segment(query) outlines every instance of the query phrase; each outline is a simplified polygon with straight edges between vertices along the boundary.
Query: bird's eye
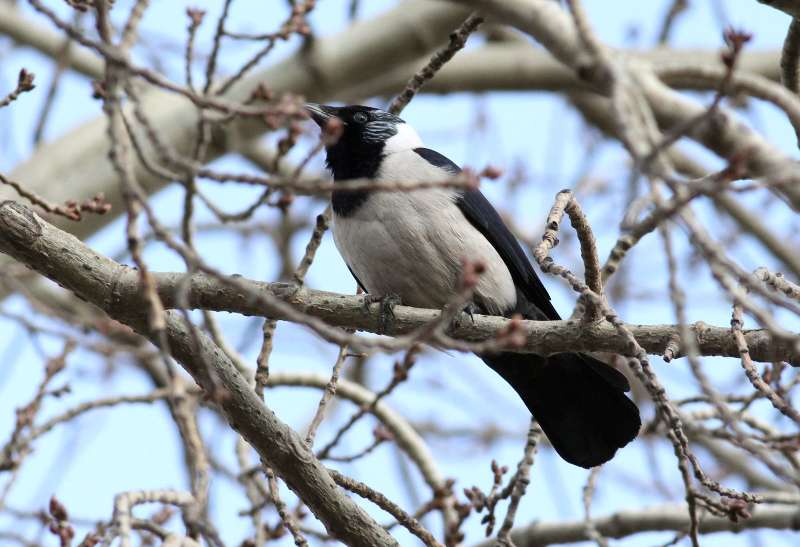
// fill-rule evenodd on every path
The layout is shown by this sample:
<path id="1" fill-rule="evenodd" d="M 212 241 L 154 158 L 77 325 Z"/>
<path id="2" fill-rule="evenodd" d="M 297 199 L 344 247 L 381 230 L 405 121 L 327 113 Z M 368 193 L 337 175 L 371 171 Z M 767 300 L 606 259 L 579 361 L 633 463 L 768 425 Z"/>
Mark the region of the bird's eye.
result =
<path id="1" fill-rule="evenodd" d="M 365 123 L 368 121 L 368 117 L 365 113 L 361 112 L 358 112 L 353 115 L 353 120 L 358 123 L 361 124 Z"/>

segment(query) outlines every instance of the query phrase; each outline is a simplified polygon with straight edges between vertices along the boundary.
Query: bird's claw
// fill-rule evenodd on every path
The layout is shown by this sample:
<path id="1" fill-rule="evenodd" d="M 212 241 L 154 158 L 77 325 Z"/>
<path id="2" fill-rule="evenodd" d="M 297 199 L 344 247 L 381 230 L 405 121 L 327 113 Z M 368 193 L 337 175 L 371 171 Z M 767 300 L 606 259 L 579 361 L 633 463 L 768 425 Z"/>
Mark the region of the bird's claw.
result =
<path id="1" fill-rule="evenodd" d="M 477 306 L 473 303 L 469 303 L 463 308 L 462 313 L 468 316 L 473 326 L 475 323 L 474 315 L 480 311 Z M 463 325 L 463 317 L 459 314 L 454 317 L 453 322 L 453 327 L 459 327 Z"/>
<path id="2" fill-rule="evenodd" d="M 367 293 L 364 298 L 363 303 L 364 312 L 369 313 L 370 306 L 374 303 L 379 303 L 378 330 L 379 335 L 390 331 L 394 320 L 394 308 L 402 302 L 398 294 L 390 294 L 379 296 Z"/>

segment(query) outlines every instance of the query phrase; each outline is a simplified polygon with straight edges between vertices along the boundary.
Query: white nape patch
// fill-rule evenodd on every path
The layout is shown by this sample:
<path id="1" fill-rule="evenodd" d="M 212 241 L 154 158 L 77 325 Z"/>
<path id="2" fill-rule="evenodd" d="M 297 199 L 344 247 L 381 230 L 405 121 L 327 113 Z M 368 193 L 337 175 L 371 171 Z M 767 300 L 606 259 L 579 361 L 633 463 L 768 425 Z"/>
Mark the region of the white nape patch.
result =
<path id="1" fill-rule="evenodd" d="M 415 130 L 407 122 L 396 125 L 397 133 L 385 141 L 385 145 L 383 150 L 384 154 L 391 154 L 424 146 L 423 142 Z"/>

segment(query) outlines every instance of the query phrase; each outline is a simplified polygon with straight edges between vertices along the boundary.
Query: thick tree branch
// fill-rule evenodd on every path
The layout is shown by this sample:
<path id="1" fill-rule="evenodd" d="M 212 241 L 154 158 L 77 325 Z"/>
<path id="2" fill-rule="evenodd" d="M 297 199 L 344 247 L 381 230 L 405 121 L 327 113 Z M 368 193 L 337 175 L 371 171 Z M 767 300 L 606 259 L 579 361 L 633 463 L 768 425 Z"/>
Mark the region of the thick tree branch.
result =
<path id="1" fill-rule="evenodd" d="M 22 14 L 18 8 L 5 4 L 0 12 L 0 34 L 7 36 L 19 44 L 31 47 L 54 59 L 64 56 L 62 62 L 68 67 L 93 79 L 102 78 L 104 70 L 104 62 L 100 57 L 85 49 L 71 48 L 64 54 L 64 35 L 58 32 L 41 26 Z"/>
<path id="2" fill-rule="evenodd" d="M 467 12 L 429 2 L 417 0 L 402 3 L 396 9 L 334 37 L 317 40 L 312 50 L 299 52 L 288 60 L 245 79 L 227 98 L 240 101 L 258 82 L 268 81 L 273 91 L 290 91 L 307 94 L 313 98 L 334 97 L 360 97 L 395 92 L 418 67 L 419 60 L 410 66 L 403 64 L 428 53 Z M 54 221 L 83 239 L 114 219 L 122 208 L 122 197 L 106 158 L 105 119 L 98 119 L 76 129 L 50 144 L 43 146 L 27 161 L 12 173 L 13 177 L 58 203 L 104 192 L 112 208 L 111 215 L 90 217 L 78 224 Z M 526 44 L 497 46 L 489 45 L 477 52 L 465 52 L 447 65 L 426 91 L 536 88 L 558 90 L 587 87 L 571 70 L 548 55 Z M 159 122 L 160 133 L 168 144 L 180 152 L 194 141 L 195 107 L 190 102 L 162 91 L 153 91 L 145 97 L 143 109 Z M 63 35 L 32 24 L 12 9 L 0 14 L 0 32 L 50 55 L 56 55 L 63 46 Z M 657 66 L 669 59 L 674 63 L 690 57 L 697 63 L 709 63 L 717 55 L 712 52 L 654 50 L 641 56 L 645 63 Z M 743 54 L 740 69 L 756 72 L 773 79 L 778 77 L 776 52 Z M 88 49 L 73 47 L 67 60 L 73 68 L 94 78 L 102 72 L 102 61 Z M 214 139 L 207 159 L 216 157 L 261 130 L 249 124 L 243 135 L 231 130 L 226 138 Z M 156 192 L 169 182 L 155 176 L 137 163 L 136 175 L 148 192 Z M 387 66 L 404 66 L 389 76 L 383 76 Z M 55 186 L 48 183 L 57 174 L 65 183 Z M 370 82 L 351 89 L 353 81 Z M 0 198 L 12 196 L 0 189 Z M 521 48 L 517 52 L 506 48 Z"/>
<path id="3" fill-rule="evenodd" d="M 575 72 L 552 57 L 549 53 L 526 42 L 490 43 L 462 52 L 447 63 L 423 89 L 423 93 L 446 93 L 464 91 L 480 92 L 497 91 L 552 91 L 559 92 L 592 89 Z M 657 67 L 700 66 L 708 67 L 719 66 L 719 53 L 713 50 L 657 48 L 649 51 L 619 51 L 625 57 Z M 391 95 L 428 59 L 416 59 L 372 80 L 359 82 L 353 87 L 337 93 L 335 98 L 350 101 L 373 95 Z M 779 51 L 747 51 L 741 55 L 737 70 L 743 73 L 753 73 L 777 82 L 781 78 L 778 66 Z M 683 89 L 716 90 L 700 81 L 678 81 L 670 75 L 660 78 L 668 85 L 680 84 Z"/>
<path id="4" fill-rule="evenodd" d="M 800 170 L 792 159 L 734 116 L 728 109 L 718 108 L 712 117 L 705 116 L 707 107 L 675 91 L 660 81 L 650 66 L 642 62 L 629 62 L 617 53 L 612 53 L 616 67 L 636 82 L 637 90 L 648 103 L 660 125 L 673 128 L 690 127 L 687 136 L 702 144 L 721 157 L 728 159 L 743 157 L 749 175 L 753 177 L 772 177 L 784 181 L 791 181 L 800 175 Z M 455 3 L 478 10 L 497 21 L 511 25 L 535 38 L 557 59 L 575 72 L 601 93 L 609 96 L 613 79 L 602 66 L 587 57 L 572 19 L 557 3 L 541 0 L 459 0 Z M 787 197 L 795 209 L 800 209 L 800 191 L 795 184 L 782 184 L 778 190 Z"/>
<path id="5" fill-rule="evenodd" d="M 193 377 L 213 401 L 217 403 L 229 422 L 257 451 L 265 463 L 273 468 L 324 524 L 331 534 L 350 545 L 397 545 L 393 538 L 337 487 L 324 467 L 315 457 L 302 438 L 265 406 L 227 356 L 204 334 L 196 331 L 192 333 L 178 314 L 169 311 L 166 315 L 166 333 L 171 354 Z M 113 318 L 152 340 L 158 335 L 150 331 L 146 315 L 147 306 L 118 299 L 114 280 L 128 269 L 94 252 L 74 237 L 48 224 L 20 203 L 7 201 L 0 204 L 0 250 L 22 261 L 108 313 Z"/>
<path id="6" fill-rule="evenodd" d="M 761 3 L 781 11 L 795 18 L 800 18 L 800 6 L 795 0 L 757 0 Z"/>
<path id="7" fill-rule="evenodd" d="M 668 505 L 641 510 L 623 511 L 592 520 L 596 530 L 603 536 L 609 538 L 620 538 L 643 532 L 667 531 L 686 532 L 689 528 L 689 516 L 685 505 Z M 705 534 L 717 532 L 737 532 L 742 530 L 764 528 L 786 530 L 800 530 L 800 510 L 792 506 L 758 506 L 753 509 L 751 517 L 734 523 L 729 518 L 706 515 L 700 519 L 699 532 Z M 516 547 L 531 547 L 544 545 L 572 543 L 591 540 L 584 520 L 536 523 L 513 530 L 510 537 Z M 495 544 L 491 541 L 484 541 L 474 547 L 489 547 Z"/>
<path id="8" fill-rule="evenodd" d="M 401 66 L 428 53 L 468 12 L 449 6 L 417 0 L 403 3 L 394 10 L 334 37 L 318 40 L 312 51 L 300 53 L 245 80 L 229 95 L 232 100 L 240 99 L 260 82 L 268 81 L 273 91 L 304 93 L 315 99 L 327 97 L 360 97 L 395 92 L 419 66 L 419 61 L 386 77 L 382 76 L 387 66 Z M 106 157 L 105 119 L 96 119 L 39 148 L 32 157 L 13 172 L 12 176 L 55 202 L 95 195 L 103 191 L 112 206 L 112 213 L 102 217 L 91 217 L 78 224 L 58 223 L 83 239 L 117 217 L 116 212 L 123 210 L 121 197 Z M 515 89 L 526 88 L 564 90 L 578 85 L 585 88 L 568 68 L 527 44 L 511 46 L 487 46 L 478 53 L 468 51 L 451 61 L 431 83 L 425 92 L 442 92 L 450 90 Z M 162 137 L 172 147 L 180 151 L 194 141 L 195 107 L 187 101 L 165 92 L 154 91 L 146 97 L 143 107 L 159 124 Z M 13 8 L 0 14 L 0 32 L 52 56 L 63 48 L 63 35 L 32 24 Z M 741 60 L 741 69 L 757 72 L 772 79 L 778 78 L 777 52 L 746 53 Z M 69 66 L 91 77 L 102 75 L 103 60 L 86 49 L 75 47 L 70 50 Z M 712 52 L 677 52 L 654 50 L 643 57 L 657 66 L 668 57 L 674 61 L 691 58 L 698 62 L 709 62 L 716 54 Z M 167 183 L 137 164 L 136 177 L 149 192 L 156 192 Z M 207 158 L 212 159 L 243 140 L 238 135 L 225 141 L 215 140 Z M 56 174 L 66 183 L 54 186 L 48 183 Z M 353 89 L 353 81 L 371 82 Z M 0 190 L 0 198 L 11 196 Z M 508 52 L 509 47 L 522 49 Z"/>
<path id="9" fill-rule="evenodd" d="M 123 321 L 129 311 L 146 309 L 139 273 L 97 253 L 71 235 L 47 223 L 22 204 L 8 201 L 0 204 L 0 250 L 101 308 L 110 315 Z M 363 312 L 363 297 L 312 290 L 284 283 L 267 283 L 237 278 L 235 285 L 201 274 L 192 275 L 188 284 L 183 273 L 153 273 L 157 289 L 165 308 L 178 307 L 181 292 L 185 287 L 185 303 L 193 308 L 232 312 L 281 320 L 296 320 L 297 313 L 328 325 L 375 332 L 380 328 L 377 314 Z M 615 328 L 606 323 L 586 325 L 571 321 L 523 321 L 515 325 L 525 337 L 525 344 L 515 350 L 547 354 L 570 351 L 600 351 L 626 354 L 626 342 L 617 336 Z M 750 330 L 745 333 L 752 358 L 761 361 L 784 361 L 800 362 L 800 356 L 789 342 L 773 339 L 766 330 Z M 458 321 L 449 331 L 450 336 L 470 342 L 493 340 L 509 329 L 511 321 L 500 317 L 474 315 L 474 321 Z M 700 354 L 739 357 L 739 351 L 729 329 L 698 324 L 695 329 Z M 415 332 L 438 318 L 440 311 L 397 306 L 390 334 L 399 335 Z M 629 325 L 631 332 L 649 353 L 660 355 L 679 328 L 672 325 Z M 354 337 L 347 341 L 355 348 L 370 349 L 375 341 Z M 264 295 L 260 303 L 253 297 L 254 293 Z"/>
<path id="10" fill-rule="evenodd" d="M 768 224 L 763 222 L 760 216 L 744 207 L 734 196 L 722 191 L 713 196 L 714 205 L 724 211 L 739 224 L 742 229 L 753 236 L 780 261 L 785 269 L 800 279 L 800 256 L 777 233 L 773 232 Z M 618 127 L 614 122 L 611 112 L 610 101 L 604 97 L 587 93 L 572 93 L 568 96 L 573 105 L 577 107 L 587 121 L 593 124 L 610 137 L 620 138 Z M 670 161 L 678 171 L 692 178 L 699 178 L 708 175 L 711 171 L 689 157 L 674 145 L 665 151 Z"/>
<path id="11" fill-rule="evenodd" d="M 389 407 L 385 401 L 379 401 L 374 407 L 372 411 L 394 436 L 397 443 L 414 463 L 433 492 L 442 491 L 446 485 L 446 480 L 437 467 L 436 463 L 425 442 L 411 424 L 402 416 Z M 270 387 L 287 386 L 306 386 L 324 390 L 330 379 L 327 375 L 310 372 L 287 372 L 282 371 L 271 373 L 266 384 Z M 348 399 L 358 406 L 369 406 L 375 398 L 375 393 L 356 383 L 346 379 L 340 378 L 337 384 L 337 397 Z"/>

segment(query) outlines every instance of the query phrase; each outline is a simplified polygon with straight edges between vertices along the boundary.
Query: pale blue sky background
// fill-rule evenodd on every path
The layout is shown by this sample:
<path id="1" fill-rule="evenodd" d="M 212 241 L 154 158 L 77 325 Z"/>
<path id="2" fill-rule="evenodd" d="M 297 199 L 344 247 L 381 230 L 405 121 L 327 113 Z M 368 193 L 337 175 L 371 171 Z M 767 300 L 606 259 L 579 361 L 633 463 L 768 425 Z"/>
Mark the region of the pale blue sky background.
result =
<path id="1" fill-rule="evenodd" d="M 585 134 L 580 120 L 558 96 L 541 93 L 506 93 L 484 95 L 420 96 L 402 113 L 428 144 L 460 164 L 480 168 L 489 163 L 511 170 L 517 161 L 526 164 L 531 182 L 502 207 L 513 213 L 525 232 L 536 236 L 556 191 L 573 184 L 580 170 Z M 43 508 L 54 492 L 77 518 L 109 519 L 114 494 L 129 489 L 187 487 L 174 429 L 162 404 L 95 412 L 38 440 L 8 501 L 16 508 Z M 488 464 L 493 458 L 513 469 L 521 453 L 529 415 L 513 393 L 473 356 L 428 352 L 412 372 L 412 380 L 387 399 L 413 421 L 437 420 L 453 427 L 496 424 L 519 435 L 482 451 L 455 439 L 431 444 L 445 475 L 458 478 L 458 490 L 476 484 L 487 489 L 492 479 Z M 751 0 L 697 2 L 673 31 L 673 43 L 682 47 L 721 47 L 720 9 L 729 23 L 754 33 L 749 49 L 779 48 L 788 18 Z M 20 66 L 36 72 L 39 89 L 0 113 L 0 170 L 7 172 L 30 152 L 31 120 L 35 119 L 52 72 L 51 65 L 30 49 L 11 50 L 0 40 L 0 91 L 12 88 Z M 32 345 L 19 325 L 0 318 L 0 440 L 13 428 L 13 409 L 29 401 L 42 374 L 41 353 L 53 355 L 60 349 L 57 341 L 43 337 Z M 516 523 L 582 517 L 580 491 L 588 475 L 546 451 L 537 456 L 529 494 L 523 501 Z M 591 19 L 602 39 L 613 45 L 647 47 L 654 43 L 661 15 L 670 1 L 584 0 Z M 649 464 L 639 442 L 625 449 L 602 472 L 594 510 L 595 515 L 665 501 L 648 483 Z M 638 258 L 630 281 L 642 298 L 619 308 L 628 323 L 673 322 L 672 311 L 665 303 L 666 282 L 658 238 L 649 238 L 631 253 Z M 145 378 L 125 367 L 106 381 L 99 381 L 93 356 L 77 352 L 55 386 L 69 382 L 73 392 L 59 401 L 47 401 L 42 417 L 85 400 L 114 393 L 140 393 L 150 389 Z M 199 237 L 199 249 L 209 261 L 227 271 L 270 281 L 278 272 L 265 236 L 242 243 L 221 232 Z M 281 322 L 272 361 L 274 369 L 328 371 L 336 351 L 305 330 Z M 199 6 L 209 11 L 198 45 L 205 52 L 222 1 L 156 1 L 144 20 L 145 35 L 168 36 L 173 46 L 182 46 L 186 6 Z M 52 139 L 100 113 L 100 104 L 90 98 L 90 85 L 84 77 L 67 74 L 45 136 Z M 236 515 L 248 505 L 235 486 L 217 480 L 212 490 L 212 511 L 226 541 L 235 546 L 249 530 L 250 521 Z M 689 318 L 726 326 L 731 313 L 702 268 L 683 272 L 691 282 Z M 405 488 L 384 470 L 396 466 L 394 448 L 384 446 L 368 459 L 342 469 L 411 507 Z M 327 235 L 307 280 L 312 287 L 350 293 L 355 285 Z M 274 28 L 284 18 L 285 2 L 243 2 L 232 10 L 229 29 L 263 32 Z M 267 403 L 286 421 L 302 429 L 313 412 L 318 391 L 281 390 L 268 392 Z M 259 325 L 251 319 L 221 314 L 220 319 L 231 339 L 253 363 L 261 341 Z M 756 105 L 754 121 L 780 148 L 794 154 L 794 136 L 788 123 L 771 108 Z M 624 159 L 615 144 L 603 144 L 590 173 L 619 187 L 626 174 Z M 348 1 L 321 0 L 310 21 L 320 35 L 343 29 Z M 206 413 L 203 420 L 204 434 L 216 457 L 233 463 L 233 438 L 218 420 Z M 615 227 L 624 195 L 613 198 L 585 198 L 584 207 L 597 227 Z M 239 210 L 257 193 L 257 189 L 203 184 L 204 189 L 226 210 Z M 693 387 L 683 361 L 668 366 L 653 359 L 672 396 L 679 397 Z M 115 254 L 124 247 L 123 222 L 118 220 L 89 241 L 100 252 Z M 175 224 L 183 191 L 173 186 L 154 198 L 153 203 L 164 222 Z M 683 498 L 670 448 L 656 451 L 661 471 L 673 491 L 672 501 Z M 340 448 L 338 454 L 352 453 L 370 442 L 372 422 L 365 419 Z M 181 260 L 154 246 L 145 255 L 154 270 L 180 269 Z M 714 360 L 715 380 L 727 387 L 740 377 L 738 364 L 731 360 Z M 545 279 L 558 309 L 565 315 L 572 308 L 573 296 L 556 279 Z M 384 385 L 390 376 L 392 358 L 373 359 L 370 372 L 374 387 Z M 750 271 L 765 261 L 746 240 L 734 253 Z M 750 545 L 754 538 L 721 534 L 703 537 L 703 545 Z M 225 71 L 249 54 L 227 41 L 221 65 Z M 667 542 L 672 534 L 643 534 L 623 542 L 627 547 Z M 792 545 L 797 538 L 786 534 L 760 533 L 755 535 L 769 545 Z M 601 256 L 605 256 L 616 237 L 617 229 L 598 229 Z M 312 220 L 321 205 L 299 200 L 293 211 Z M 480 136 L 469 133 L 477 111 L 485 112 L 489 127 Z M 556 250 L 557 260 L 578 265 L 574 246 L 565 245 Z M 504 180 L 483 185 L 485 194 L 497 200 L 504 195 Z M 469 520 L 467 545 L 481 538 L 477 516 Z M 362 14 L 384 11 L 390 2 L 363 2 Z M 216 162 L 227 169 L 248 169 L 241 161 L 229 158 Z M 26 311 L 17 298 L 1 304 L 6 311 Z M 298 43 L 281 46 L 272 60 L 292 52 Z M 275 211 L 261 209 L 256 220 L 275 219 Z M 421 501 L 430 495 L 415 474 Z M 389 518 L 369 504 L 364 505 L 383 522 Z M 180 79 L 180 65 L 169 64 L 169 74 Z M 294 243 L 299 257 L 307 239 L 299 237 Z M 723 222 L 713 226 L 721 234 L 730 226 Z M 416 541 L 401 533 L 403 544 L 413 545 Z M 323 443 L 332 428 L 322 430 L 319 442 Z M 0 517 L 0 529 L 7 529 L 10 521 Z M 201 207 L 199 221 L 211 219 Z M 63 2 L 49 2 L 65 13 Z M 338 412 L 339 421 L 353 409 Z M 131 3 L 118 0 L 120 9 Z"/>

